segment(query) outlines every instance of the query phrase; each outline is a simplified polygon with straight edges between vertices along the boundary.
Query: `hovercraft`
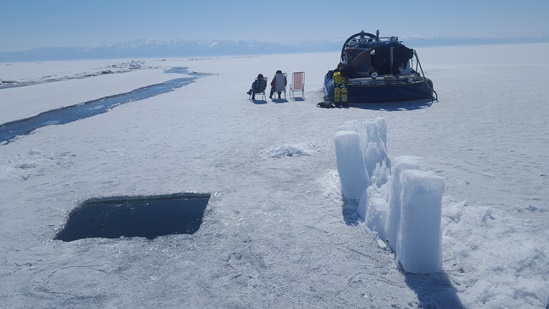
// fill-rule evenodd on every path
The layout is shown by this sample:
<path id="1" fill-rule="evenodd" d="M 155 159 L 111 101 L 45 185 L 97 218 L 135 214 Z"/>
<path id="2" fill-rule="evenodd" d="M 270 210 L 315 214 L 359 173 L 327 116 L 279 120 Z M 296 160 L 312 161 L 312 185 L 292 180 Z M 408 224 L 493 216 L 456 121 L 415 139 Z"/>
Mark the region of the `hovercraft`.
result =
<path id="1" fill-rule="evenodd" d="M 340 62 L 335 70 L 330 70 L 325 76 L 324 85 L 325 99 L 336 104 L 357 103 L 395 102 L 417 100 L 438 100 L 438 96 L 434 90 L 432 81 L 425 76 L 418 57 L 416 51 L 405 46 L 395 36 L 387 37 L 380 37 L 378 29 L 376 35 L 362 31 L 349 37 L 342 46 Z"/>

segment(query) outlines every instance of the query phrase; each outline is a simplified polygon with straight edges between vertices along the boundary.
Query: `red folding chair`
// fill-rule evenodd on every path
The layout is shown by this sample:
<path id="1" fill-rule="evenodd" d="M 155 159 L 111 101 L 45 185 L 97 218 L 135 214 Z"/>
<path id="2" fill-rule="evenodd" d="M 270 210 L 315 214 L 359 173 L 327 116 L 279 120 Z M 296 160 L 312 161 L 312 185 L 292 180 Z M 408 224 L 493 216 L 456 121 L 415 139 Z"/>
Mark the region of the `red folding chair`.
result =
<path id="1" fill-rule="evenodd" d="M 302 93 L 301 97 L 304 98 L 305 73 L 303 72 L 294 72 L 292 75 L 292 82 L 289 87 L 290 93 L 289 92 L 290 98 L 295 99 L 295 92 L 301 91 Z"/>

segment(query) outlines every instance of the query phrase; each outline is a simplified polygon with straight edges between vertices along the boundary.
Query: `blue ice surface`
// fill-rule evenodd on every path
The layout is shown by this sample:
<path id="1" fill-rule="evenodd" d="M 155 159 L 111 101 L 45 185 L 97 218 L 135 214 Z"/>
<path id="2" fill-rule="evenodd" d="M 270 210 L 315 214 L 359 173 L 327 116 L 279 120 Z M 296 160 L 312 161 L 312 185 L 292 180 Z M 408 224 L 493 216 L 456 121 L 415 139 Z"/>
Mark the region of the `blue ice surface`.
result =
<path id="1" fill-rule="evenodd" d="M 178 78 L 136 89 L 129 92 L 105 97 L 90 101 L 58 109 L 48 111 L 29 118 L 18 120 L 0 125 L 0 145 L 7 144 L 13 141 L 16 137 L 29 134 L 38 128 L 50 125 L 60 125 L 95 116 L 107 112 L 113 108 L 120 105 L 153 97 L 165 93 L 170 92 L 176 89 L 189 84 L 201 77 L 208 75 L 203 73 L 189 72 L 187 68 L 183 67 L 176 67 L 163 71 L 166 73 L 177 73 L 190 75 L 190 77 Z"/>

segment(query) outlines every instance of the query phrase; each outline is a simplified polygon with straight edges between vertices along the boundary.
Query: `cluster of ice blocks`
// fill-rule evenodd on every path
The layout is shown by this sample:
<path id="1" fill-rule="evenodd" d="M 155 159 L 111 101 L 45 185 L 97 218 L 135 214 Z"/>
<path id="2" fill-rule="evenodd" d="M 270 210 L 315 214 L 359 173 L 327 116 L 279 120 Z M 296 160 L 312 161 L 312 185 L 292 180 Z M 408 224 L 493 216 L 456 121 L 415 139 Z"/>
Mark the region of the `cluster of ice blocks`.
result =
<path id="1" fill-rule="evenodd" d="M 390 160 L 387 154 L 386 139 L 387 126 L 384 118 L 379 117 L 370 120 L 345 122 L 335 134 L 335 144 L 337 165 L 343 197 L 346 203 L 358 203 L 357 212 L 370 230 L 377 233 L 381 239 L 387 242 L 405 271 L 415 273 L 429 273 L 442 271 L 441 228 L 442 197 L 445 186 L 445 180 L 422 167 L 420 158 L 413 156 L 401 156 Z"/>

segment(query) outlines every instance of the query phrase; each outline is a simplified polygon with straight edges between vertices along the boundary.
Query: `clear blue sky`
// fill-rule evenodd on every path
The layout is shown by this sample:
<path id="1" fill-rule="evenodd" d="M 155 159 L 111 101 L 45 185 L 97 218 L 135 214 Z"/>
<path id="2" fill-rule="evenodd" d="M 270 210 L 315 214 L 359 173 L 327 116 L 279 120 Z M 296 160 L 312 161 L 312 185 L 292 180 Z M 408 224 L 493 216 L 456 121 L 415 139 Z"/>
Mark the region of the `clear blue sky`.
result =
<path id="1" fill-rule="evenodd" d="M 138 39 L 156 39 L 160 40 L 177 39 L 255 40 L 288 43 L 306 40 L 343 39 L 361 30 L 374 33 L 378 28 L 385 36 L 396 35 L 402 38 L 409 36 L 470 37 L 549 34 L 549 0 L 423 0 L 394 0 L 390 1 L 350 0 L 346 1 L 322 0 L 191 0 L 0 0 L 0 52 L 24 50 L 39 47 L 93 46 L 97 44 Z"/>

